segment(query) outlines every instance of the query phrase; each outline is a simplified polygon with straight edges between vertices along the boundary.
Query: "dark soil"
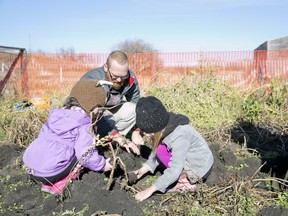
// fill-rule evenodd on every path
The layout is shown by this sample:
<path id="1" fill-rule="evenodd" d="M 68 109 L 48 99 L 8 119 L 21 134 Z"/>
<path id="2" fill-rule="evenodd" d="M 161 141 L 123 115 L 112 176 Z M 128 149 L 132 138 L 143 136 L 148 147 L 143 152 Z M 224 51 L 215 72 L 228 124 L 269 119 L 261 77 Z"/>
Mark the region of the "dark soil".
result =
<path id="1" fill-rule="evenodd" d="M 82 215 L 106 215 L 110 214 L 123 215 L 145 215 L 145 211 L 148 207 L 149 202 L 154 201 L 154 205 L 158 206 L 163 195 L 159 193 L 142 202 L 136 202 L 133 197 L 133 189 L 125 187 L 126 181 L 123 170 L 119 164 L 116 170 L 114 177 L 114 181 L 109 191 L 106 189 L 109 176 L 102 173 L 93 172 L 86 170 L 81 174 L 79 179 L 70 184 L 61 197 L 44 193 L 40 191 L 40 184 L 30 180 L 22 167 L 21 160 L 24 149 L 14 143 L 9 145 L 0 145 L 0 215 L 66 215 L 81 215 L 80 212 L 86 212 Z M 265 160 L 264 153 L 273 141 L 276 150 L 279 149 L 280 144 L 284 142 L 284 149 L 287 153 L 287 135 L 268 132 L 270 130 L 261 130 L 253 125 L 247 124 L 241 124 L 231 130 L 232 141 L 237 149 L 245 137 L 246 145 L 255 145 L 248 148 L 252 150 L 252 147 L 262 154 L 262 159 L 255 157 L 249 157 L 244 160 L 238 160 L 231 148 L 224 148 L 215 143 L 210 146 L 213 152 L 215 160 L 212 173 L 205 183 L 209 186 L 217 185 L 232 176 L 239 178 L 256 174 L 262 177 L 267 175 L 269 168 L 273 167 L 273 175 L 285 178 L 285 174 L 287 170 L 287 156 L 280 155 L 272 160 L 271 157 Z M 144 146 L 140 149 L 142 154 L 140 157 L 120 150 L 118 155 L 126 166 L 127 172 L 139 168 L 149 155 L 149 148 Z M 256 216 L 281 215 L 288 215 L 288 208 L 270 207 L 260 210 Z M 135 189 L 141 189 L 145 183 L 145 177 L 132 187 Z M 262 173 L 257 171 L 266 160 L 266 164 L 262 169 Z M 231 170 L 227 167 L 241 167 L 241 169 L 233 169 Z M 160 175 L 161 171 L 160 169 L 155 175 Z M 255 136 L 260 133 L 261 139 Z M 246 164 L 243 168 L 241 164 Z M 283 152 L 283 146 L 281 148 Z"/>

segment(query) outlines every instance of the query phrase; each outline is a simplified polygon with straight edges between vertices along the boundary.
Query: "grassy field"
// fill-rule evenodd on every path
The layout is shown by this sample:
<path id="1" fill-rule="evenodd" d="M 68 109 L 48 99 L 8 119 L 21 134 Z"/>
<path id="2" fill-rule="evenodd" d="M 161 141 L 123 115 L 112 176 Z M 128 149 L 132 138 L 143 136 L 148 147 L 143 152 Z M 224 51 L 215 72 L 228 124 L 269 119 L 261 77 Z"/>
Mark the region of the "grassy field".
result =
<path id="1" fill-rule="evenodd" d="M 203 134 L 206 139 L 210 142 L 219 144 L 221 148 L 229 148 L 228 144 L 231 140 L 231 128 L 238 126 L 240 133 L 243 128 L 240 123 L 244 122 L 264 128 L 272 134 L 276 134 L 287 140 L 288 132 L 288 94 L 287 81 L 280 82 L 274 81 L 267 85 L 258 88 L 245 91 L 241 91 L 211 77 L 204 80 L 200 79 L 193 84 L 189 83 L 184 80 L 172 86 L 166 85 L 154 87 L 149 90 L 145 95 L 154 95 L 163 101 L 169 111 L 186 115 L 190 118 L 192 125 Z M 185 194 L 169 197 L 158 205 L 156 210 L 152 201 L 148 203 L 145 212 L 146 215 L 164 215 L 169 212 L 172 215 L 180 215 L 184 213 L 188 215 L 254 215 L 260 209 L 272 205 L 281 206 L 288 209 L 287 180 L 278 178 L 266 177 L 268 179 L 260 179 L 259 182 L 264 182 L 265 188 L 265 192 L 255 189 L 256 180 L 252 185 L 253 179 L 250 175 L 250 178 L 245 178 L 224 182 L 216 187 L 210 188 L 204 188 L 201 193 Z M 27 108 L 23 110 L 17 110 L 13 109 L 13 105 L 21 102 L 22 98 L 10 97 L 5 97 L 1 99 L 0 111 L 0 140 L 2 144 L 15 143 L 23 147 L 28 146 L 37 135 L 42 125 L 47 120 L 48 109 L 43 110 L 39 109 L 35 110 Z M 46 96 L 52 101 L 50 108 L 60 107 L 65 99 L 65 95 L 59 95 L 55 93 L 51 93 Z M 259 158 L 265 155 L 253 150 L 249 151 L 234 152 L 238 158 L 254 157 Z M 287 155 L 288 143 L 285 141 L 280 152 L 274 154 L 282 154 L 285 158 Z M 239 141 L 242 150 L 247 148 L 244 135 L 244 141 Z M 273 182 L 278 182 L 281 186 L 278 188 L 273 188 Z M 229 169 L 238 171 L 244 167 L 230 167 Z M 170 203 L 169 208 L 163 203 Z M 265 156 L 269 156 L 268 151 Z"/>

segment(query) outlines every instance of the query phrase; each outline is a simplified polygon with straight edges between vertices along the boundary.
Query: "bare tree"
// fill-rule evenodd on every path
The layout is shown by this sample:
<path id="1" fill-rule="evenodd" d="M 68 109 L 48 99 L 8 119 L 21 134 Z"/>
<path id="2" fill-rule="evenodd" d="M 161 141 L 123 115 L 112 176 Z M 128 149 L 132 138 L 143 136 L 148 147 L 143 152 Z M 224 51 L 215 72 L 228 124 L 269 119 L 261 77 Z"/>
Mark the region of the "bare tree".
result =
<path id="1" fill-rule="evenodd" d="M 34 52 L 38 54 L 43 54 L 48 53 L 48 52 L 42 49 L 38 49 Z"/>
<path id="2" fill-rule="evenodd" d="M 63 59 L 69 60 L 70 61 L 74 61 L 76 60 L 75 55 L 75 51 L 74 47 L 62 47 L 56 51 L 58 58 Z"/>
<path id="3" fill-rule="evenodd" d="M 146 42 L 142 39 L 138 39 L 130 40 L 132 39 L 128 39 L 124 41 L 117 44 L 112 47 L 112 50 L 120 50 L 127 53 L 144 53 L 153 52 L 157 52 L 157 51 L 150 43 Z"/>
<path id="4" fill-rule="evenodd" d="M 74 47 L 63 47 L 59 48 L 56 52 L 56 53 L 65 54 L 75 54 L 75 50 Z"/>

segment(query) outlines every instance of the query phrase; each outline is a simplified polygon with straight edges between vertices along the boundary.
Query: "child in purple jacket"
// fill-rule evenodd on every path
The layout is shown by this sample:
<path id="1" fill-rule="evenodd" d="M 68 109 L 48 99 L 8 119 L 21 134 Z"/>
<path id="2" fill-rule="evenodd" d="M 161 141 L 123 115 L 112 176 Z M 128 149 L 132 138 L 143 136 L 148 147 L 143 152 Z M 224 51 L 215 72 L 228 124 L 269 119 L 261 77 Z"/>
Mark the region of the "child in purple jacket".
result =
<path id="1" fill-rule="evenodd" d="M 98 154 L 97 150 L 92 145 L 93 138 L 92 131 L 90 127 L 91 123 L 91 119 L 95 119 L 101 115 L 101 107 L 103 107 L 106 101 L 106 94 L 102 87 L 96 87 L 97 81 L 93 80 L 80 80 L 73 87 L 64 107 L 50 110 L 47 122 L 44 123 L 37 138 L 31 143 L 25 151 L 23 157 L 23 161 L 26 169 L 31 178 L 42 183 L 41 190 L 52 194 L 61 194 L 68 180 L 76 178 L 78 173 L 83 166 L 93 171 L 109 171 L 112 167 L 109 160 Z"/>

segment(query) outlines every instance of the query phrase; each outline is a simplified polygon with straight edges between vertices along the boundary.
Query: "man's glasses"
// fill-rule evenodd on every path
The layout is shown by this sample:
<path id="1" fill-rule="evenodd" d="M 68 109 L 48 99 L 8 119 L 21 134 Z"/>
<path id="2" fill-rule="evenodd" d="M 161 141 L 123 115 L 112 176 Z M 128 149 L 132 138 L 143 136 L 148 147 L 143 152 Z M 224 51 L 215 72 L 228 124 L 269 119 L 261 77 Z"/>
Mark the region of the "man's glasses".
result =
<path id="1" fill-rule="evenodd" d="M 119 76 L 114 74 L 108 69 L 108 71 L 110 75 L 112 80 L 116 80 L 120 78 L 122 81 L 127 79 L 129 77 L 129 73 L 127 71 L 127 74 L 123 76 Z"/>

